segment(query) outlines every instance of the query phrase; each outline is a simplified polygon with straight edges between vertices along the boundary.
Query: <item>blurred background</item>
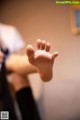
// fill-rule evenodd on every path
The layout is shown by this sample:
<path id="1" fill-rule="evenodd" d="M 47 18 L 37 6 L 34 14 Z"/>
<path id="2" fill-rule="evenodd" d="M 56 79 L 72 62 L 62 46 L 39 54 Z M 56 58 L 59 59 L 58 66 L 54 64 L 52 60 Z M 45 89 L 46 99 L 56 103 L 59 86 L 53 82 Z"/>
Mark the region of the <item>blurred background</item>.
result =
<path id="1" fill-rule="evenodd" d="M 44 83 L 42 82 L 37 74 L 30 75 L 31 83 L 33 88 L 33 92 L 36 100 L 38 104 L 39 109 L 42 120 L 80 120 L 80 69 L 80 35 L 76 35 L 71 32 L 70 10 L 70 5 L 62 5 L 56 4 L 56 0 L 0 0 L 0 18 L 1 22 L 7 24 L 15 26 L 18 29 L 26 43 L 26 45 L 31 44 L 36 48 L 36 39 L 40 38 L 50 42 L 52 47 L 51 48 L 51 52 L 55 51 L 55 50 L 59 52 L 59 55 L 54 64 L 53 73 L 54 74 L 53 78 L 50 82 Z M 23 50 L 24 54 L 25 50 Z"/>

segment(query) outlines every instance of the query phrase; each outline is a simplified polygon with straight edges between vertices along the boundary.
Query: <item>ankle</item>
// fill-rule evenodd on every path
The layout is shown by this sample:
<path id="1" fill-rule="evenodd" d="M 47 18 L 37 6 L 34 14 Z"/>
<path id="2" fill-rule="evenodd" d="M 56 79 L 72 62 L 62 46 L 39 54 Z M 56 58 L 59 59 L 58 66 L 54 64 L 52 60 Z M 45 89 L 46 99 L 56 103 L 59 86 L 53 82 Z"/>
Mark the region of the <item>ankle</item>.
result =
<path id="1" fill-rule="evenodd" d="M 51 80 L 53 75 L 52 70 L 47 70 L 43 71 L 39 71 L 40 77 L 44 82 L 47 82 Z"/>

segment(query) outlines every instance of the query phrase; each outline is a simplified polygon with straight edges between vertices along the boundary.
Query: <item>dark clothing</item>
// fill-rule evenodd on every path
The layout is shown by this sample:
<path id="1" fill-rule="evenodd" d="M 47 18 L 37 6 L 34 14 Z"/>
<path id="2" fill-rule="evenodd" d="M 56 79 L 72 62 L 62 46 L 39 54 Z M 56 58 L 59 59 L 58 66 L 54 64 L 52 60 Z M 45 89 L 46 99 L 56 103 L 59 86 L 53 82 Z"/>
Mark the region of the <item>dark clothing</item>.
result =
<path id="1" fill-rule="evenodd" d="M 9 53 L 8 49 L 7 49 L 4 51 L 1 47 L 1 51 L 5 54 L 4 61 L 2 64 L 0 72 L 0 111 L 8 111 L 9 113 L 9 120 L 18 120 L 16 116 L 15 110 L 12 97 L 9 89 L 8 83 L 6 77 L 6 75 L 7 71 L 6 73 L 5 63 L 4 63 L 6 58 Z"/>
<path id="2" fill-rule="evenodd" d="M 1 68 L 0 75 L 0 111 L 8 111 L 9 113 L 9 120 L 17 120 L 17 119 L 14 106 L 11 94 L 9 88 L 6 78 L 6 71 L 4 63 L 3 63 Z"/>
<path id="3" fill-rule="evenodd" d="M 20 90 L 16 93 L 16 98 L 21 112 L 22 118 L 22 120 L 40 120 L 40 117 L 37 109 L 36 104 L 33 97 L 32 92 L 30 87 L 25 87 L 27 88 L 24 88 Z"/>
<path id="4" fill-rule="evenodd" d="M 39 114 L 37 109 L 36 104 L 33 97 L 32 92 L 30 87 L 25 87 L 27 88 L 24 88 L 20 90 L 16 93 L 16 97 L 19 108 L 22 116 L 22 120 L 40 120 Z M 0 75 L 0 111 L 9 111 L 9 120 L 18 120 L 16 116 L 16 115 L 13 102 L 11 94 L 9 88 L 6 78 L 6 76 L 7 72 L 5 68 L 5 64 L 3 63 L 1 68 Z M 6 51 L 2 50 L 2 51 L 5 55 L 4 60 L 5 62 L 5 60 L 9 54 L 9 52 L 7 48 Z"/>

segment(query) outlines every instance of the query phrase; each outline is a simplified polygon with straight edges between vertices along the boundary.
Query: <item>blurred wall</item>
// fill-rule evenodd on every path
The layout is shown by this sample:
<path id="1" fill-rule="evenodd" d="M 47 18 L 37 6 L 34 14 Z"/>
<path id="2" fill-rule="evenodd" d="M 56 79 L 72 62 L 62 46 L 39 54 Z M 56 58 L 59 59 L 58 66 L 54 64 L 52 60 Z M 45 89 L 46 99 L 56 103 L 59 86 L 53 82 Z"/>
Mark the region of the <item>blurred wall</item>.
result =
<path id="1" fill-rule="evenodd" d="M 55 0 L 28 0 L 23 0 L 25 1 L 19 0 L 7 1 L 5 0 L 4 4 L 2 6 L 2 12 L 1 17 L 3 22 L 7 24 L 11 24 L 17 27 L 22 35 L 27 44 L 31 43 L 35 48 L 35 43 L 37 38 L 45 39 L 46 40 L 50 42 L 52 46 L 51 51 L 52 52 L 56 50 L 59 51 L 59 55 L 57 59 L 55 60 L 54 69 L 54 75 L 53 80 L 49 82 L 44 84 L 44 87 L 42 92 L 43 94 L 43 104 L 45 112 L 45 116 L 46 116 L 45 120 L 79 120 L 80 118 L 80 93 L 79 95 L 80 87 L 80 39 L 80 35 L 74 35 L 71 31 L 70 16 L 70 12 L 69 5 L 57 5 L 55 4 Z M 33 78 L 34 80 L 37 77 L 39 80 L 38 76 L 35 74 Z"/>

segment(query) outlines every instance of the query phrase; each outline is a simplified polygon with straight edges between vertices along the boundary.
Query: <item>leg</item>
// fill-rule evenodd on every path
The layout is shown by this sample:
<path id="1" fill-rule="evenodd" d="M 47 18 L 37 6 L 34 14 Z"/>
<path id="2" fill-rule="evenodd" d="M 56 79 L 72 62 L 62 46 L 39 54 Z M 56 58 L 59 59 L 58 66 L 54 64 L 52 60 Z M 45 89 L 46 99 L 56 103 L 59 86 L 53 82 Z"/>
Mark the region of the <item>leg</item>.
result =
<path id="1" fill-rule="evenodd" d="M 9 81 L 13 83 L 11 83 L 13 86 L 15 91 L 15 95 L 17 96 L 15 96 L 20 110 L 22 118 L 22 120 L 28 120 L 26 119 L 31 120 L 40 120 L 40 119 L 36 105 L 35 101 L 34 100 L 30 86 L 28 79 L 25 78 L 27 77 L 23 77 L 21 76 L 16 74 L 12 74 L 12 80 Z"/>
<path id="2" fill-rule="evenodd" d="M 50 51 L 50 43 L 46 43 L 46 41 L 44 41 L 38 40 L 37 43 L 37 49 L 35 52 L 34 49 L 31 45 L 28 45 L 26 50 L 27 56 L 26 55 L 20 56 L 22 55 L 16 55 L 14 54 L 10 55 L 6 61 L 6 67 L 8 71 L 14 71 L 16 73 L 23 75 L 32 74 L 30 73 L 38 72 L 40 76 L 43 81 L 47 81 L 51 80 L 51 79 L 53 75 L 52 73 L 54 72 L 52 72 L 53 64 L 55 59 L 58 55 L 58 52 L 55 52 L 51 54 Z"/>
<path id="3" fill-rule="evenodd" d="M 30 87 L 25 87 L 27 88 L 24 88 L 20 90 L 17 92 L 16 93 L 16 98 L 21 112 L 22 116 L 22 120 L 40 120 L 39 114 L 37 109 L 36 104 L 33 97 L 32 92 Z"/>

